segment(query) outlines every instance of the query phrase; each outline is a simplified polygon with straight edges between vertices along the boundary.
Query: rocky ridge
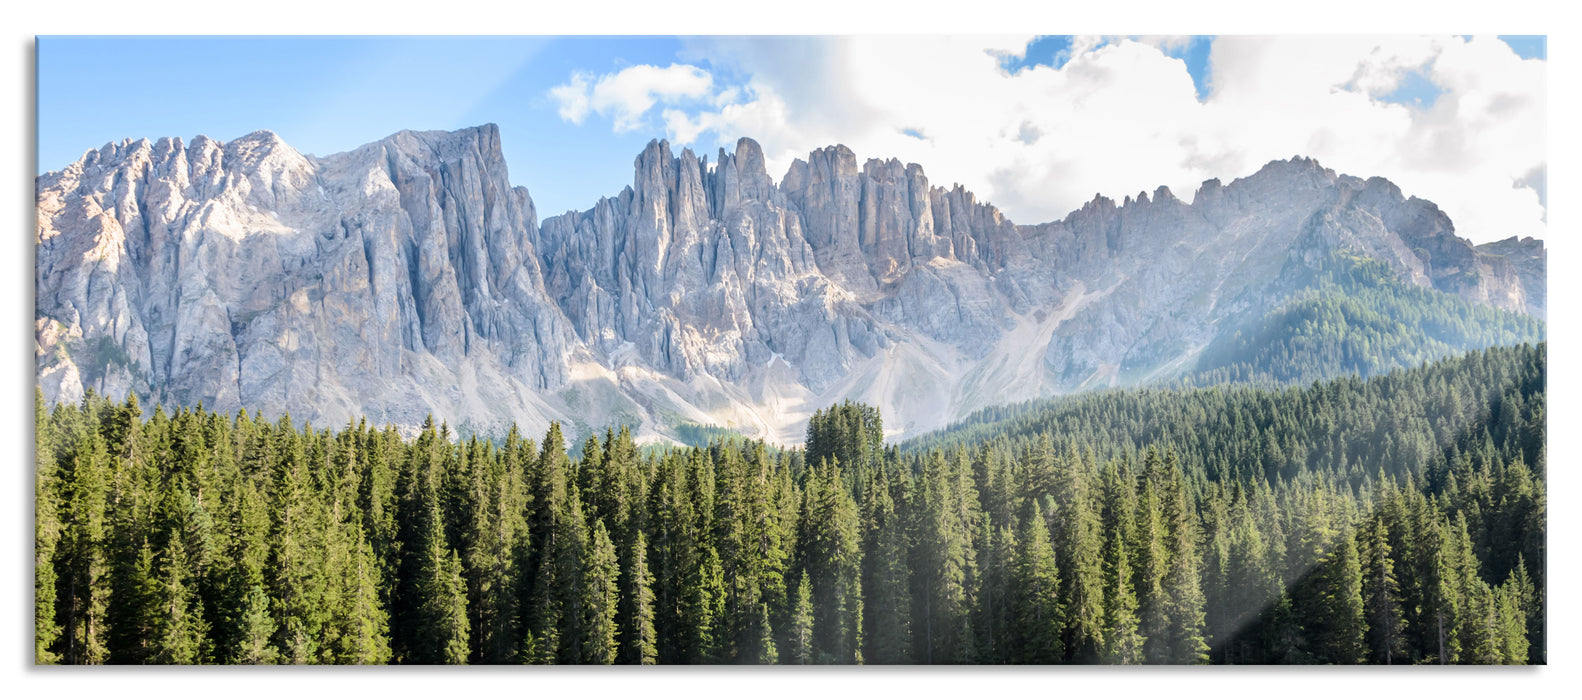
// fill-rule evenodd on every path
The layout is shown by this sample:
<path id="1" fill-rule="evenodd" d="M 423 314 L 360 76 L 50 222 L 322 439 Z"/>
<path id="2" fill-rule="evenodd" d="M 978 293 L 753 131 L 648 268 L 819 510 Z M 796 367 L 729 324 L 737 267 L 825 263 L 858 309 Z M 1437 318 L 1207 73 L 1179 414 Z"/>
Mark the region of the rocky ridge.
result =
<path id="1" fill-rule="evenodd" d="M 112 143 L 38 180 L 36 355 L 40 383 L 49 401 L 76 401 L 84 390 L 229 411 L 245 408 L 335 426 L 357 417 L 415 427 L 430 413 L 461 428 L 493 433 L 512 420 L 533 431 L 555 418 L 584 431 L 615 422 L 641 425 L 640 437 L 663 438 L 684 422 L 720 425 L 783 443 L 796 443 L 812 410 L 848 396 L 881 406 L 891 433 L 915 435 L 983 406 L 1170 375 L 1187 364 L 1224 326 L 1289 294 L 1289 270 L 1342 248 L 1384 260 L 1405 280 L 1504 309 L 1544 315 L 1544 249 L 1532 239 L 1471 246 L 1433 203 L 1405 196 L 1389 181 L 1339 175 L 1306 158 L 1278 161 L 1228 185 L 1208 180 L 1187 204 L 1163 188 L 1118 203 L 1100 196 L 1058 222 L 1019 227 L 962 187 L 935 187 L 916 164 L 858 157 L 842 145 L 815 150 L 775 182 L 752 139 L 707 158 L 654 141 L 636 158 L 633 185 L 583 211 L 539 219 L 526 189 L 510 186 L 495 126 L 451 132 L 403 132 L 346 153 L 317 158 L 298 153 L 268 131 L 221 143 L 205 138 Z"/>

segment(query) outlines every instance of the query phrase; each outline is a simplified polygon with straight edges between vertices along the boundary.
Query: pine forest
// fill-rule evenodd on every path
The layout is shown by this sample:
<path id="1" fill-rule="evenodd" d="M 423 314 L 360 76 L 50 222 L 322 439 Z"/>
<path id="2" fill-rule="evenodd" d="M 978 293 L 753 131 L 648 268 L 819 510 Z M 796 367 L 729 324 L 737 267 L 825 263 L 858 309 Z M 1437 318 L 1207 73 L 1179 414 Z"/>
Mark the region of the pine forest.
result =
<path id="1" fill-rule="evenodd" d="M 95 396 L 51 407 L 36 395 L 35 661 L 46 664 L 1545 664 L 1545 345 L 1484 349 L 1365 378 L 1354 376 L 1291 387 L 1239 385 L 1108 390 L 982 411 L 948 429 L 900 444 L 887 444 L 879 411 L 850 401 L 815 413 L 803 446 L 792 450 L 719 433 L 701 447 L 640 447 L 622 427 L 587 435 L 547 434 L 464 437 L 431 420 L 414 436 L 357 422 L 333 430 L 255 414 L 149 407 Z"/>

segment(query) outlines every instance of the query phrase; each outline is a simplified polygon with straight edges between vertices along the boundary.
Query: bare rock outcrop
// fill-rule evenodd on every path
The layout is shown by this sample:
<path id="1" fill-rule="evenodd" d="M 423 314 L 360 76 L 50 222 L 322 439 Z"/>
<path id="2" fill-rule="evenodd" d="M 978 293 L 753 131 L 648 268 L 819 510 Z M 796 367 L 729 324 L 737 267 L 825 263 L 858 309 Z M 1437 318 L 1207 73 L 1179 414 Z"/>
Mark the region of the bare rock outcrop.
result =
<path id="1" fill-rule="evenodd" d="M 1504 309 L 1544 315 L 1545 254 L 1541 241 L 1512 239 L 1477 247 L 1458 237 L 1444 212 L 1385 181 L 1338 175 L 1307 158 L 1277 161 L 1234 183 L 1205 182 L 1188 204 L 1164 187 L 1121 200 L 1098 197 L 1059 221 L 1020 227 L 964 188 L 932 185 L 920 166 L 891 159 L 864 161 L 843 145 L 815 150 L 775 182 L 757 143 L 745 138 L 710 158 L 654 140 L 635 158 L 633 184 L 588 209 L 539 219 L 528 191 L 509 183 L 497 127 L 488 125 L 454 132 L 403 132 L 346 153 L 317 157 L 299 153 L 267 131 L 222 143 L 206 138 L 114 142 L 38 180 L 36 351 L 39 383 L 51 401 L 77 401 L 87 389 L 119 397 L 132 390 L 148 401 L 290 415 L 324 426 L 357 418 L 416 427 L 429 413 L 464 428 L 491 433 L 514 421 L 533 431 L 555 418 L 584 433 L 615 421 L 641 425 L 640 436 L 663 437 L 686 421 L 722 425 L 781 442 L 796 443 L 812 410 L 847 396 L 877 403 L 894 434 L 930 430 L 982 406 L 1172 375 L 1232 322 L 1292 294 L 1290 272 L 1341 249 L 1384 260 L 1403 280 Z"/>

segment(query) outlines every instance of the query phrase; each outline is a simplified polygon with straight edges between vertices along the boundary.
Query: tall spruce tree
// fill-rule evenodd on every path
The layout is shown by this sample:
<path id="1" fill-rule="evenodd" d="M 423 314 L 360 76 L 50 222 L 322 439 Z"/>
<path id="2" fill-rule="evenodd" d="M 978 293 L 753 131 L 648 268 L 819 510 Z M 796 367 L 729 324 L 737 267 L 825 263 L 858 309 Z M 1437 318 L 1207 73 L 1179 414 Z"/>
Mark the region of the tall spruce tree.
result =
<path id="1" fill-rule="evenodd" d="M 926 458 L 915 500 L 913 531 L 912 591 L 913 609 L 912 620 L 913 658 L 916 663 L 947 663 L 959 661 L 961 644 L 959 633 L 967 613 L 967 590 L 969 536 L 948 464 L 942 455 L 935 453 Z"/>
<path id="2" fill-rule="evenodd" d="M 791 663 L 805 665 L 814 663 L 814 625 L 813 604 L 807 577 L 805 573 L 798 576 L 794 610 L 789 636 L 790 643 L 789 658 Z"/>
<path id="3" fill-rule="evenodd" d="M 586 631 L 583 637 L 582 663 L 607 665 L 616 663 L 618 653 L 617 638 L 617 605 L 620 594 L 619 583 L 619 568 L 615 547 L 602 520 L 596 520 L 590 542 L 584 554 L 583 595 L 587 601 L 583 625 Z"/>
<path id="4" fill-rule="evenodd" d="M 77 439 L 66 489 L 66 504 L 62 539 L 64 622 L 63 661 L 69 664 L 103 664 L 109 659 L 110 651 L 106 614 L 111 589 L 110 566 L 106 549 L 107 501 L 110 461 L 103 439 L 97 431 L 83 431 Z M 92 394 L 84 399 L 85 406 L 92 407 Z"/>
<path id="5" fill-rule="evenodd" d="M 1014 662 L 1024 664 L 1047 664 L 1060 663 L 1064 657 L 1062 634 L 1066 626 L 1065 615 L 1060 597 L 1060 574 L 1041 507 L 1035 506 L 1030 516 L 1024 519 L 1016 553 L 1010 610 L 1010 655 Z"/>
<path id="6" fill-rule="evenodd" d="M 239 634 L 228 662 L 233 664 L 264 665 L 276 663 L 280 656 L 272 640 L 276 631 L 276 624 L 270 614 L 270 600 L 261 585 L 255 585 L 250 588 L 244 601 L 239 622 Z"/>
<path id="7" fill-rule="evenodd" d="M 866 489 L 869 499 L 864 503 L 863 532 L 863 575 L 862 582 L 866 628 L 864 658 L 869 664 L 904 664 L 910 656 L 911 640 L 909 620 L 911 604 L 905 533 L 891 496 L 889 483 L 883 473 L 874 473 Z"/>
<path id="8" fill-rule="evenodd" d="M 858 520 L 855 504 L 848 492 L 838 463 L 816 469 L 811 477 L 802 519 L 805 536 L 800 538 L 803 548 L 802 559 L 812 592 L 814 628 L 814 653 L 816 663 L 859 663 L 862 623 Z"/>
<path id="9" fill-rule="evenodd" d="M 34 608 L 35 630 L 34 664 L 55 664 L 61 657 L 53 649 L 62 632 L 62 628 L 57 619 L 57 589 L 56 556 L 62 533 L 59 469 L 55 455 L 56 428 L 46 411 L 42 390 L 36 388 L 34 422 L 35 434 L 34 503 L 35 532 L 34 571 Z"/>
<path id="10" fill-rule="evenodd" d="M 1097 661 L 1104 646 L 1104 582 L 1100 523 L 1091 499 L 1083 459 L 1072 446 L 1059 462 L 1055 479 L 1054 497 L 1055 505 L 1052 517 L 1057 559 L 1065 563 L 1061 599 L 1065 605 L 1067 627 L 1063 633 L 1063 642 L 1068 662 L 1091 663 Z"/>
<path id="11" fill-rule="evenodd" d="M 208 649 L 208 626 L 203 616 L 188 564 L 185 544 L 172 533 L 162 561 L 157 593 L 154 597 L 155 624 L 149 661 L 161 664 L 191 665 L 206 662 Z"/>
<path id="12" fill-rule="evenodd" d="M 1103 661 L 1113 664 L 1139 664 L 1143 662 L 1144 639 L 1138 631 L 1137 602 L 1132 589 L 1132 572 L 1128 558 L 1128 549 L 1118 532 L 1112 539 L 1107 549 L 1112 566 L 1107 578 L 1106 610 Z"/>
<path id="13" fill-rule="evenodd" d="M 1136 528 L 1131 546 L 1137 562 L 1136 583 L 1140 619 L 1139 628 L 1144 640 L 1145 661 L 1149 663 L 1168 663 L 1170 659 L 1170 621 L 1169 598 L 1164 587 L 1170 564 L 1167 529 L 1158 486 L 1160 465 L 1157 454 L 1150 450 L 1145 459 L 1144 473 L 1139 475 L 1139 497 L 1137 503 Z"/>
<path id="14" fill-rule="evenodd" d="M 1367 625 L 1367 647 L 1371 653 L 1370 662 L 1388 665 L 1406 661 L 1404 635 L 1406 627 L 1387 529 L 1382 514 L 1371 519 L 1362 556 L 1362 596 L 1364 604 L 1364 615 Z"/>
<path id="15" fill-rule="evenodd" d="M 1196 542 L 1198 537 L 1196 522 L 1191 513 L 1175 454 L 1171 452 L 1167 455 L 1161 471 L 1165 485 L 1162 499 L 1170 546 L 1169 560 L 1163 595 L 1167 618 L 1165 658 L 1169 664 L 1206 664 L 1209 660 L 1209 647 L 1203 633 L 1205 622 L 1205 599 L 1202 591 Z"/>
<path id="16" fill-rule="evenodd" d="M 625 627 L 622 645 L 625 663 L 651 665 L 657 662 L 657 638 L 654 625 L 655 611 L 655 599 L 652 591 L 653 581 L 647 562 L 647 540 L 640 530 L 635 536 L 630 557 L 632 574 L 628 577 L 628 591 L 625 597 L 631 601 L 629 612 L 630 621 Z"/>

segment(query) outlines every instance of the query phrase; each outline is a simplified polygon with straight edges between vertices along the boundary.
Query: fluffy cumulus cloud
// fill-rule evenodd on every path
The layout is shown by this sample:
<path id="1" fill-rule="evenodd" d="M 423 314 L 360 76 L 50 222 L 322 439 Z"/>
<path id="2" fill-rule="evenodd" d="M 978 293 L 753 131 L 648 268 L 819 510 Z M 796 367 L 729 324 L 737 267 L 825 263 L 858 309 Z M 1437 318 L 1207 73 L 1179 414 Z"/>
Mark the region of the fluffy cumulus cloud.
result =
<path id="1" fill-rule="evenodd" d="M 558 113 L 563 119 L 580 124 L 591 112 L 610 119 L 616 132 L 634 131 L 644 126 L 643 116 L 658 103 L 696 100 L 712 94 L 713 82 L 710 72 L 691 65 L 673 64 L 663 68 L 651 65 L 638 65 L 598 77 L 585 73 L 574 73 L 567 83 L 552 88 L 549 94 L 558 106 Z"/>
<path id="2" fill-rule="evenodd" d="M 937 185 L 961 182 L 1023 224 L 1058 219 L 1099 193 L 1117 199 L 1163 185 L 1188 200 L 1204 179 L 1248 176 L 1270 160 L 1309 155 L 1338 172 L 1390 178 L 1407 193 L 1435 201 L 1450 214 L 1461 234 L 1479 242 L 1516 235 L 1541 237 L 1545 231 L 1545 62 L 1522 59 L 1495 37 L 1221 37 L 1214 40 L 1208 58 L 1208 90 L 1202 99 L 1179 53 L 1190 43 L 1182 37 L 1074 38 L 1059 64 L 1006 69 L 1023 56 L 1032 37 L 960 37 L 716 38 L 694 40 L 671 67 L 636 66 L 605 75 L 576 74 L 550 92 L 563 118 L 581 124 L 591 113 L 607 119 L 618 133 L 651 128 L 681 145 L 727 146 L 743 135 L 760 140 L 775 176 L 813 148 L 843 142 L 862 158 L 881 157 L 921 163 Z"/>

